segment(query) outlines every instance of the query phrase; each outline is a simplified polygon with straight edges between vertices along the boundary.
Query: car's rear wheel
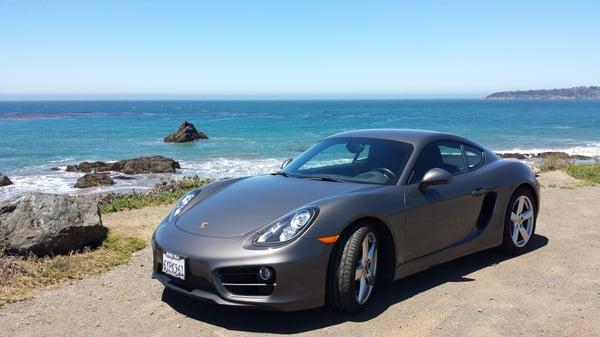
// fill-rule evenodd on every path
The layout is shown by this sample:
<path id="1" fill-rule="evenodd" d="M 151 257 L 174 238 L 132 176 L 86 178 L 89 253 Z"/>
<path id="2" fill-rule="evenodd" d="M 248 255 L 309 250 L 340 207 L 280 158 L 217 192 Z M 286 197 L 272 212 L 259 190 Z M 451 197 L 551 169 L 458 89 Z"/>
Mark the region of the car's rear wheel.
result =
<path id="1" fill-rule="evenodd" d="M 525 252 L 528 248 L 535 232 L 536 217 L 537 213 L 534 194 L 529 189 L 521 188 L 514 193 L 509 201 L 505 218 L 504 235 L 502 248 L 509 253 L 518 254 Z"/>
<path id="2" fill-rule="evenodd" d="M 368 304 L 372 298 L 376 283 L 379 260 L 379 246 L 377 232 L 372 226 L 366 225 L 357 225 L 348 232 L 344 237 L 335 251 L 329 275 L 329 301 L 331 306 L 335 309 L 342 312 L 351 313 L 362 311 Z"/>

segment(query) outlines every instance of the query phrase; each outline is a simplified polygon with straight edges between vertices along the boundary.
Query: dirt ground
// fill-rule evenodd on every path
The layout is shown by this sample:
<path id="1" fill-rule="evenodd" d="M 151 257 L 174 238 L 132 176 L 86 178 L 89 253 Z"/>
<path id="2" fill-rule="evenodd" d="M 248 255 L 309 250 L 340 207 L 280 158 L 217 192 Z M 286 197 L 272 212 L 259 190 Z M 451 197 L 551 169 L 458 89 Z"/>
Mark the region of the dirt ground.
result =
<path id="1" fill-rule="evenodd" d="M 246 311 L 197 302 L 164 290 L 158 282 L 150 279 L 151 258 L 149 248 L 137 253 L 130 263 L 98 276 L 54 287 L 39 293 L 31 300 L 8 305 L 0 310 L 0 336 L 244 336 L 252 334 L 300 334 L 318 336 L 600 336 L 600 187 L 584 186 L 561 172 L 552 172 L 539 178 L 543 185 L 542 206 L 532 250 L 523 256 L 512 257 L 493 250 L 476 254 L 436 267 L 379 289 L 375 300 L 367 311 L 355 316 L 345 316 L 322 309 L 291 313 Z M 113 230 L 136 234 L 148 238 L 155 225 L 169 211 L 169 207 L 156 207 L 112 214 L 103 217 L 105 223 Z"/>

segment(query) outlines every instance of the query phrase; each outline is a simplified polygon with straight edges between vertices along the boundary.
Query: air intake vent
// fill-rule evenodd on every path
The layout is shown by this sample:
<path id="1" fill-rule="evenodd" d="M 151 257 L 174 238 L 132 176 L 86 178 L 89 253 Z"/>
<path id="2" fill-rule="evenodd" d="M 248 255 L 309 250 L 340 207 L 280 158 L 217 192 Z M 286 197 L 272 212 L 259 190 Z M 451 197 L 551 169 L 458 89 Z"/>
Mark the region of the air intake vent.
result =
<path id="1" fill-rule="evenodd" d="M 225 268 L 218 271 L 220 281 L 224 288 L 233 294 L 245 296 L 267 296 L 272 294 L 275 286 L 275 273 L 271 268 L 258 266 L 256 267 L 245 267 Z M 260 274 L 261 268 L 268 268 L 271 272 L 271 277 L 267 280 L 261 279 Z"/>

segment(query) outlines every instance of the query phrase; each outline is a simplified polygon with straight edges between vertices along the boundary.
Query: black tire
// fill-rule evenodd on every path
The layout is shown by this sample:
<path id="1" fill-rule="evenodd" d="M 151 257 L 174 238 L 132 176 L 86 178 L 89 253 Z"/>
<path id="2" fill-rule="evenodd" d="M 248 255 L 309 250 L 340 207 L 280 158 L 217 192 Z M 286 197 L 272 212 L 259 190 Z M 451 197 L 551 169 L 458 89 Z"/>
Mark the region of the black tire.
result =
<path id="1" fill-rule="evenodd" d="M 500 247 L 502 250 L 508 253 L 517 255 L 526 252 L 530 248 L 535 232 L 536 222 L 538 213 L 535 195 L 527 188 L 518 188 L 513 194 L 510 199 L 506 209 L 503 236 L 503 241 Z M 513 239 L 513 232 L 514 226 L 511 217 L 513 211 L 517 205 L 520 197 L 524 197 L 528 199 L 532 207 L 531 230 L 530 234 L 527 240 L 523 244 L 519 241 L 524 238 L 521 234 L 517 234 L 517 242 L 521 243 L 518 246 Z"/>
<path id="2" fill-rule="evenodd" d="M 381 252 L 378 235 L 374 227 L 367 224 L 357 224 L 347 232 L 337 246 L 332 256 L 328 278 L 328 304 L 335 310 L 346 313 L 356 313 L 365 309 L 368 305 L 374 296 L 375 285 L 381 258 Z M 361 304 L 357 298 L 359 287 L 355 278 L 357 267 L 362 254 L 362 248 L 363 242 L 369 235 L 369 240 L 374 238 L 375 250 L 375 258 L 370 260 L 375 260 L 375 273 L 370 275 L 368 284 L 372 286 L 369 291 L 366 299 Z M 367 266 L 371 265 L 370 261 Z"/>

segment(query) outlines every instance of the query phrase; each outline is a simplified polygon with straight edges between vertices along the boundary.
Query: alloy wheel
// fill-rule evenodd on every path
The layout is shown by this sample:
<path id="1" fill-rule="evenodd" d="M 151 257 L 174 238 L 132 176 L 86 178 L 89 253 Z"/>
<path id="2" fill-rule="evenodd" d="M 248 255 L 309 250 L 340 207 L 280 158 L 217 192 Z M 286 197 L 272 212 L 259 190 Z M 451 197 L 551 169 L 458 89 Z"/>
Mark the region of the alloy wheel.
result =
<path id="1" fill-rule="evenodd" d="M 357 262 L 355 274 L 356 290 L 356 299 L 359 304 L 364 304 L 369 298 L 374 287 L 376 278 L 378 248 L 375 233 L 369 232 L 364 238 L 361 245 L 361 255 Z"/>
<path id="2" fill-rule="evenodd" d="M 535 214 L 533 204 L 529 197 L 525 195 L 522 195 L 516 199 L 513 204 L 510 218 L 511 222 L 510 232 L 512 240 L 516 247 L 524 247 L 531 238 L 534 226 L 535 218 Z"/>

